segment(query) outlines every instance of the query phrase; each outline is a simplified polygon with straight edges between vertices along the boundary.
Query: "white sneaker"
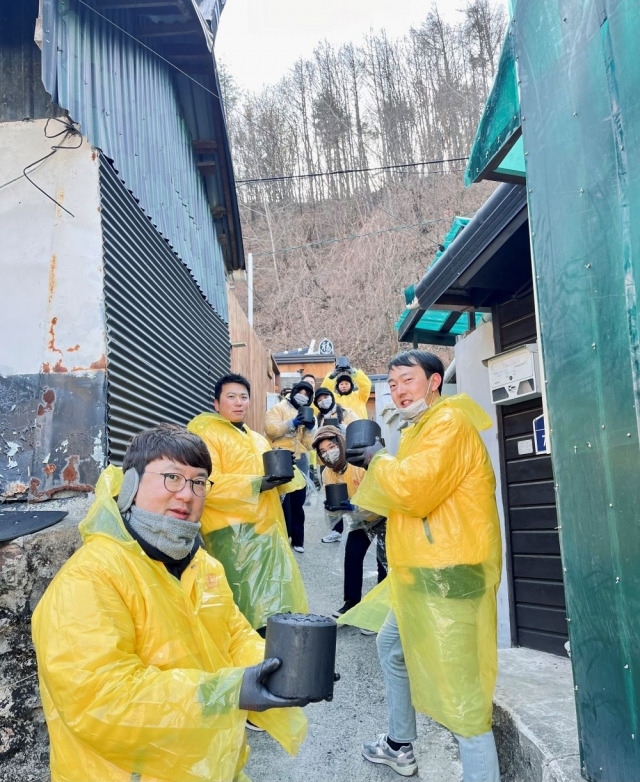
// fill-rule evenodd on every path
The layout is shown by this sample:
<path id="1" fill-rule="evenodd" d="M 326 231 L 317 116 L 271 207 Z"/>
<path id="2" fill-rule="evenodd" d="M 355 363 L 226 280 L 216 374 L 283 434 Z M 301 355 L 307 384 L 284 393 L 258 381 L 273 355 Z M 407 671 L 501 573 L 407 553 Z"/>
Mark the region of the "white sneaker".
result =
<path id="1" fill-rule="evenodd" d="M 360 628 L 360 633 L 364 636 L 372 636 L 378 634 L 374 631 L 363 628 Z"/>
<path id="2" fill-rule="evenodd" d="M 323 543 L 327 543 L 340 542 L 343 534 L 334 529 L 329 534 L 325 536 L 321 539 Z"/>
<path id="3" fill-rule="evenodd" d="M 293 550 L 299 553 L 304 553 L 304 547 L 302 546 L 292 546 Z"/>

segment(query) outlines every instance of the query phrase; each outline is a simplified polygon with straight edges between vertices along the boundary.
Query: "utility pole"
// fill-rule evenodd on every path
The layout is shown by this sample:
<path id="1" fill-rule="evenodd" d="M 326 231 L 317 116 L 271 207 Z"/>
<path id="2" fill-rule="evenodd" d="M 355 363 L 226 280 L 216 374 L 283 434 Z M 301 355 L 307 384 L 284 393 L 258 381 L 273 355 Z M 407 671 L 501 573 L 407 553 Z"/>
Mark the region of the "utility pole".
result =
<path id="1" fill-rule="evenodd" d="M 254 298 L 253 285 L 253 254 L 248 252 L 246 268 L 247 276 L 247 287 L 248 289 L 247 306 L 248 311 L 247 315 L 249 324 L 253 328 L 253 308 L 254 310 L 253 302 Z"/>

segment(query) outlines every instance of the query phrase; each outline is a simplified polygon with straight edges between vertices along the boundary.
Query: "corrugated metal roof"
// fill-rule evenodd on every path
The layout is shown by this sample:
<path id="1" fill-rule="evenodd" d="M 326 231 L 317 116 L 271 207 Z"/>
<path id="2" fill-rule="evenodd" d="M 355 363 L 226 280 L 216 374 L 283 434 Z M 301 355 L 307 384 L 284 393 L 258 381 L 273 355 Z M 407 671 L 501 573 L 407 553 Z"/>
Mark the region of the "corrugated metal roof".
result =
<path id="1" fill-rule="evenodd" d="M 121 178 L 152 222 L 193 274 L 208 301 L 224 320 L 228 319 L 223 251 L 218 234 L 228 241 L 225 224 L 228 219 L 224 197 L 230 197 L 237 211 L 234 194 L 218 175 L 202 176 L 192 141 L 202 138 L 216 141 L 223 152 L 229 152 L 224 127 L 215 113 L 222 114 L 209 90 L 199 88 L 186 76 L 176 77 L 176 70 L 163 59 L 119 29 L 133 26 L 130 12 L 110 13 L 110 19 L 81 3 L 44 0 L 43 80 L 54 101 L 68 110 L 73 120 L 79 123 L 83 134 L 112 161 Z M 208 61 L 201 56 L 197 67 L 215 72 L 211 54 Z M 217 206 L 222 215 L 217 232 L 211 210 Z M 203 48 L 210 43 L 202 31 Z"/>

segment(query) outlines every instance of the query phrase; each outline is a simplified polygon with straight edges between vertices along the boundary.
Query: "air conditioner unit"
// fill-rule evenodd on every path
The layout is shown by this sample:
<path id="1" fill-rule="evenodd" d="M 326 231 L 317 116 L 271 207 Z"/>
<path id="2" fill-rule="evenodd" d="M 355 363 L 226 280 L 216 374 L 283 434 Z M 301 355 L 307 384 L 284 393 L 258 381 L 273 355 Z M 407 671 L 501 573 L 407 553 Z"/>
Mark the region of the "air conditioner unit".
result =
<path id="1" fill-rule="evenodd" d="M 504 352 L 482 361 L 488 368 L 490 387 L 492 402 L 497 405 L 507 405 L 523 401 L 527 399 L 541 396 L 538 350 L 537 343 L 530 343 Z"/>

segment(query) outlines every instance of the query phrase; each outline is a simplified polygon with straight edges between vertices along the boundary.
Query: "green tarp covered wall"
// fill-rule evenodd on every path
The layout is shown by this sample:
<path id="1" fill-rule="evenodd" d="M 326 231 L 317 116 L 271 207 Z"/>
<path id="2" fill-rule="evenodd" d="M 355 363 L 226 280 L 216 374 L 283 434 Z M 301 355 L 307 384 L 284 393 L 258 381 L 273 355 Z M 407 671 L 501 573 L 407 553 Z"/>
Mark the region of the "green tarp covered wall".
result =
<path id="1" fill-rule="evenodd" d="M 609 782 L 640 782 L 640 355 L 637 296 L 640 275 L 640 5 L 638 0 L 521 0 L 515 9 L 513 27 L 515 36 L 535 278 L 557 494 L 583 775 L 588 779 Z"/>

